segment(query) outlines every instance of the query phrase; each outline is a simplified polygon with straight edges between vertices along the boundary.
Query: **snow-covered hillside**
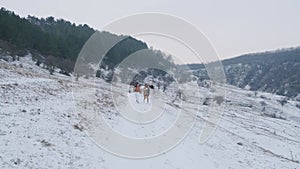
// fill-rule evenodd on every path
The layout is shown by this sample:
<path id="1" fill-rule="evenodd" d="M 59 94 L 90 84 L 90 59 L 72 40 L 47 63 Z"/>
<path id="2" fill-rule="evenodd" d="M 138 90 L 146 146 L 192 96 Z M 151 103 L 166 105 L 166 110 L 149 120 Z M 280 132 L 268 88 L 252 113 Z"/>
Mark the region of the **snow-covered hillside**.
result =
<path id="1" fill-rule="evenodd" d="M 293 169 L 300 168 L 300 115 L 299 102 L 288 100 L 283 103 L 284 97 L 266 93 L 243 90 L 232 86 L 225 86 L 226 94 L 225 105 L 215 132 L 204 144 L 199 144 L 199 137 L 204 123 L 208 118 L 208 105 L 197 105 L 189 104 L 191 109 L 199 107 L 199 113 L 195 124 L 183 141 L 166 153 L 151 158 L 137 159 L 125 158 L 111 154 L 98 146 L 90 136 L 88 131 L 94 123 L 84 116 L 90 111 L 100 112 L 105 118 L 111 127 L 127 136 L 141 138 L 157 135 L 166 130 L 176 118 L 175 112 L 181 108 L 177 101 L 170 102 L 173 97 L 172 87 L 168 87 L 167 95 L 161 92 L 156 92 L 155 97 L 160 98 L 160 102 L 168 103 L 165 112 L 160 118 L 160 123 L 134 124 L 123 118 L 111 98 L 110 85 L 100 80 L 88 79 L 81 79 L 77 82 L 73 81 L 71 77 L 64 76 L 59 74 L 49 75 L 48 71 L 36 66 L 29 57 L 24 57 L 18 62 L 9 63 L 0 60 L 0 168 L 77 168 L 122 169 L 126 168 L 133 169 L 211 169 L 218 168 L 223 169 L 228 168 L 241 169 L 239 168 L 260 169 L 264 168 Z M 206 88 L 200 88 L 202 101 L 211 96 L 211 91 Z M 135 99 L 132 93 L 118 96 L 119 99 L 130 98 Z M 149 108 L 145 103 L 139 103 L 140 108 L 144 110 Z M 194 97 L 187 92 L 183 97 Z M 159 104 L 150 103 L 154 107 Z M 94 99 L 83 99 L 88 97 Z M 150 100 L 154 100 L 154 95 Z"/>

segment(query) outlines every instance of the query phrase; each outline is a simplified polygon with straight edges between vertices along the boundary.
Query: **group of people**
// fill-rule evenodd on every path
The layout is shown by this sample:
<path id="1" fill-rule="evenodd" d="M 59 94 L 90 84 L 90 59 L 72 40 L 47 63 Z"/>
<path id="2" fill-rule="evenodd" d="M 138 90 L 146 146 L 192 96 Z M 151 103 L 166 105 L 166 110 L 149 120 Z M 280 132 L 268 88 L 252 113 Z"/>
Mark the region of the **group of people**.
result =
<path id="1" fill-rule="evenodd" d="M 134 87 L 135 96 L 137 104 L 138 102 L 139 104 L 138 95 L 138 94 L 143 93 L 144 98 L 144 102 L 150 103 L 149 102 L 150 88 L 154 89 L 154 86 L 152 85 L 145 84 L 143 88 L 140 87 L 142 86 L 138 83 L 136 83 Z"/>
<path id="2" fill-rule="evenodd" d="M 144 98 L 144 102 L 145 102 L 149 103 L 149 99 L 150 91 L 153 90 L 155 96 L 155 93 L 156 95 L 154 84 L 153 80 L 149 81 L 149 84 L 145 83 L 147 84 L 142 85 L 137 82 L 136 82 L 134 86 L 134 90 L 133 90 L 135 94 L 136 102 L 139 103 L 139 94 L 143 94 Z M 167 82 L 163 82 L 157 81 L 155 84 L 156 84 L 157 90 L 158 91 L 160 91 L 162 89 L 163 92 L 166 92 L 167 86 Z"/>
<path id="3" fill-rule="evenodd" d="M 152 90 L 155 96 L 156 93 L 154 89 L 155 88 L 152 81 L 150 81 L 148 85 L 147 83 L 142 86 L 141 84 L 137 83 L 135 83 L 133 91 L 134 91 L 135 95 L 136 102 L 139 103 L 139 100 L 140 94 L 143 94 L 144 102 L 150 103 L 149 102 L 150 91 Z M 167 84 L 165 81 L 163 84 L 160 83 L 159 81 L 157 84 L 156 82 L 157 87 L 157 91 L 160 91 L 161 85 L 162 85 L 162 88 L 163 92 L 166 92 Z M 182 96 L 182 91 L 179 89 L 178 89 L 175 94 L 176 94 L 175 98 L 171 101 L 174 103 L 176 99 L 180 99 L 179 100 L 183 99 Z"/>

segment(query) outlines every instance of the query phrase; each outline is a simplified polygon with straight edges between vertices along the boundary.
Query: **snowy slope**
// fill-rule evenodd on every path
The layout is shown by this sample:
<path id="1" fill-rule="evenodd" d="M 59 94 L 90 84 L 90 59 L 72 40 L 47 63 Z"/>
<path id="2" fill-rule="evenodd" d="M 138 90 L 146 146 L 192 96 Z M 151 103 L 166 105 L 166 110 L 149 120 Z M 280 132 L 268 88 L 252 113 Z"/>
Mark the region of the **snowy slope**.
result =
<path id="1" fill-rule="evenodd" d="M 174 169 L 247 168 L 270 168 L 289 169 L 300 168 L 300 109 L 296 107 L 299 102 L 289 100 L 283 106 L 277 101 L 284 99 L 280 96 L 266 93 L 256 93 L 230 86 L 225 86 L 226 93 L 226 104 L 216 131 L 205 144 L 199 144 L 198 140 L 205 121 L 209 118 L 207 113 L 208 106 L 188 104 L 190 109 L 195 109 L 199 106 L 199 113 L 195 124 L 189 134 L 178 146 L 163 154 L 152 158 L 138 159 L 125 158 L 114 155 L 100 148 L 89 136 L 88 130 L 92 122 L 85 118 L 86 112 L 100 112 L 105 118 L 110 126 L 115 130 L 128 136 L 140 138 L 153 136 L 165 131 L 176 120 L 176 113 L 180 107 L 178 100 L 173 103 L 169 102 L 174 95 L 170 86 L 166 96 L 163 92 L 158 92 L 150 98 L 150 104 L 142 103 L 137 104 L 133 93 L 120 94 L 119 99 L 130 98 L 129 101 L 140 109 L 145 110 L 162 105 L 157 103 L 169 103 L 165 108 L 165 113 L 161 115 L 156 123 L 134 124 L 123 118 L 111 99 L 110 86 L 103 81 L 90 79 L 82 79 L 78 82 L 73 82 L 71 78 L 57 74 L 50 76 L 47 71 L 34 65 L 29 57 L 21 58 L 22 68 L 19 63 L 8 63 L 0 60 L 0 168 L 81 168 L 120 169 L 126 168 L 135 169 L 147 168 L 151 169 Z M 205 88 L 200 88 L 200 98 L 204 99 L 210 96 L 211 91 Z M 183 96 L 193 98 L 190 94 Z M 154 103 L 156 97 L 158 102 Z M 122 104 L 118 105 L 122 108 Z"/>

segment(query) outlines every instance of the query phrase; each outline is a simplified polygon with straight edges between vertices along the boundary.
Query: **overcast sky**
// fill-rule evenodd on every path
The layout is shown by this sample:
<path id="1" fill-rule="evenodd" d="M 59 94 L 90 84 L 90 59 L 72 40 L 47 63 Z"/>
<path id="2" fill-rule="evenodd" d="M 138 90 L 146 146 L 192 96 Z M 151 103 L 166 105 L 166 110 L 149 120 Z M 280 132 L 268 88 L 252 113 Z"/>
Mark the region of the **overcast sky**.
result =
<path id="1" fill-rule="evenodd" d="M 33 15 L 39 17 L 53 16 L 57 18 L 62 18 L 78 24 L 87 24 L 94 28 L 101 30 L 102 27 L 112 21 L 125 16 L 145 12 L 160 12 L 177 16 L 184 19 L 198 27 L 208 38 L 212 42 L 220 58 L 227 58 L 246 53 L 289 47 L 300 46 L 300 24 L 299 20 L 300 12 L 300 0 L 209 0 L 205 1 L 197 0 L 192 1 L 186 0 L 150 0 L 146 1 L 142 0 L 109 0 L 105 1 L 97 0 L 22 0 L 0 0 L 0 6 L 9 9 L 22 16 Z M 149 44 L 157 48 L 164 49 L 163 45 L 153 39 Z"/>

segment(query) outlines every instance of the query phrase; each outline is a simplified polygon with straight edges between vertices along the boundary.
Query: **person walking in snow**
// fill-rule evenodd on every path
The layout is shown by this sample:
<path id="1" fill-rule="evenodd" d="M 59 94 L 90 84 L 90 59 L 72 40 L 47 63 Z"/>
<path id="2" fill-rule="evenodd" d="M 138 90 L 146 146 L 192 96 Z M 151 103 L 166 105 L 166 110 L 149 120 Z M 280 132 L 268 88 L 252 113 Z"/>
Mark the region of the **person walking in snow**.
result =
<path id="1" fill-rule="evenodd" d="M 152 89 L 154 89 L 153 81 L 151 80 L 149 83 L 149 87 Z"/>
<path id="2" fill-rule="evenodd" d="M 173 101 L 171 102 L 174 103 L 177 98 L 180 99 L 182 99 L 182 93 L 180 89 L 179 88 L 176 92 L 176 95 Z"/>
<path id="3" fill-rule="evenodd" d="M 140 84 L 138 83 L 137 82 L 135 86 L 134 87 L 134 91 L 137 104 L 138 102 L 139 104 L 139 98 L 138 100 L 139 96 L 140 92 L 141 94 Z"/>
<path id="4" fill-rule="evenodd" d="M 144 99 L 144 103 L 146 100 L 148 104 L 149 102 L 150 89 L 148 85 L 149 84 L 145 84 L 143 91 Z"/>
<path id="5" fill-rule="evenodd" d="M 167 87 L 167 82 L 164 81 L 163 84 L 163 92 L 165 92 Z"/>
<path id="6" fill-rule="evenodd" d="M 153 96 L 154 95 L 156 94 L 153 80 L 152 79 L 149 83 L 149 86 L 150 90 L 154 91 L 153 92 Z"/>
<path id="7" fill-rule="evenodd" d="M 160 90 L 161 82 L 159 81 L 158 80 L 157 85 L 158 90 Z"/>

